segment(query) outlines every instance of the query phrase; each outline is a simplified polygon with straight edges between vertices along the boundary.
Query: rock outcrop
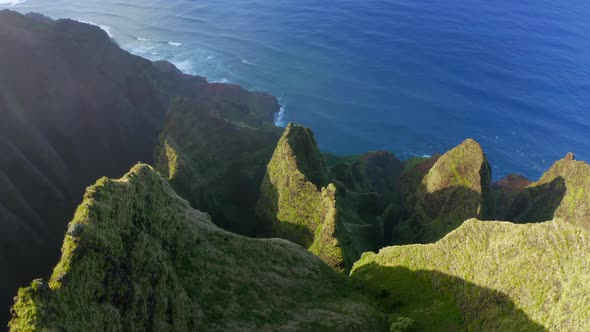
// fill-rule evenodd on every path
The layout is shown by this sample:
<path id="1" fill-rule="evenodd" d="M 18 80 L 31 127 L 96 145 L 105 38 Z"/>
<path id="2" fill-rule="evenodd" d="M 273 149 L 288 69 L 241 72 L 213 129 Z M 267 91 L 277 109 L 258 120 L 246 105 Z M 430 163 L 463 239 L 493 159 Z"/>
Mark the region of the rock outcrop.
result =
<path id="1" fill-rule="evenodd" d="M 340 162 L 332 167 L 333 178 L 343 183 L 350 191 L 362 193 L 374 192 L 379 194 L 380 202 L 384 205 L 390 204 L 399 200 L 399 177 L 403 168 L 403 164 L 393 153 L 386 151 L 375 151 L 361 155 L 358 159 L 351 162 Z"/>
<path id="2" fill-rule="evenodd" d="M 439 158 L 429 167 L 433 159 L 410 164 L 402 176 L 402 185 L 401 190 L 403 201 L 397 222 L 393 227 L 392 243 L 398 244 L 434 242 L 459 226 L 464 220 L 475 217 L 487 218 L 492 214 L 493 204 L 491 193 L 491 171 L 485 155 L 478 143 L 473 140 L 468 139 Z M 418 183 L 419 175 L 426 173 Z"/>
<path id="3" fill-rule="evenodd" d="M 261 194 L 257 205 L 258 229 L 258 237 L 279 237 L 287 239 L 308 248 L 336 269 L 340 270 L 349 269 L 363 251 L 376 250 L 380 244 L 381 227 L 378 220 L 360 216 L 365 212 L 375 207 L 377 199 L 374 195 L 360 195 L 349 191 L 341 184 L 337 182 L 329 184 L 330 176 L 324 157 L 319 150 L 313 134 L 309 129 L 297 125 L 289 124 L 278 143 L 269 165 L 261 187 Z"/>
<path id="4" fill-rule="evenodd" d="M 212 100 L 203 97 L 197 101 L 186 99 L 177 100 L 171 107 L 166 117 L 164 130 L 160 137 L 160 143 L 156 149 L 156 169 L 171 182 L 173 188 L 195 208 L 210 213 L 216 224 L 225 229 L 242 235 L 256 236 L 255 208 L 260 188 L 266 168 L 280 135 L 280 130 L 272 126 L 272 122 L 257 122 L 257 114 L 246 114 L 247 108 L 239 118 L 229 111 L 234 104 L 226 100 Z"/>
<path id="5" fill-rule="evenodd" d="M 492 189 L 494 200 L 494 217 L 491 219 L 500 220 L 510 220 L 509 211 L 517 196 L 528 186 L 533 182 L 521 175 L 515 174 L 511 174 L 493 183 Z"/>
<path id="6" fill-rule="evenodd" d="M 19 290 L 10 325 L 12 331 L 54 330 L 77 331 L 113 331 L 117 330 L 186 331 L 195 330 L 218 331 L 254 330 L 259 331 L 339 331 L 360 330 L 387 331 L 387 320 L 357 291 L 350 287 L 346 278 L 333 270 L 312 254 L 292 243 L 278 239 L 250 239 L 221 230 L 212 223 L 208 215 L 191 208 L 187 202 L 175 194 L 167 182 L 149 166 L 137 165 L 120 180 L 102 179 L 88 189 L 64 239 L 61 258 L 48 282 L 36 280 L 28 287 Z"/>
<path id="7" fill-rule="evenodd" d="M 564 159 L 558 161 L 536 182 L 525 188 L 515 199 L 507 215 L 507 219 L 519 223 L 541 222 L 554 219 L 573 224 L 590 230 L 590 165 L 584 162 L 575 160 L 573 154 L 569 153 Z"/>
<path id="8" fill-rule="evenodd" d="M 585 229 L 557 221 L 543 223 L 520 225 L 507 222 L 473 220 L 468 221 L 435 244 L 396 246 L 381 249 L 378 254 L 366 253 L 354 267 L 351 275 L 365 283 L 368 291 L 381 301 L 383 305 L 414 319 L 419 329 L 493 331 L 585 331 L 590 330 L 590 262 L 587 258 L 590 247 L 590 233 Z M 453 316 L 458 308 L 461 317 Z"/>

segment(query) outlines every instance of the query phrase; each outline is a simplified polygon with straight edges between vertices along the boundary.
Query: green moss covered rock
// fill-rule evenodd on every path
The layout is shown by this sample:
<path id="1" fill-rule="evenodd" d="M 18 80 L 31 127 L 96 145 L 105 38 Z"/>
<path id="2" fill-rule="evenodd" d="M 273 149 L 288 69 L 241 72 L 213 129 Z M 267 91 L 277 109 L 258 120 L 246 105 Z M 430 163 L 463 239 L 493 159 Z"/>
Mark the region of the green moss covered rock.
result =
<path id="1" fill-rule="evenodd" d="M 332 167 L 333 177 L 345 185 L 348 190 L 361 193 L 374 192 L 379 194 L 379 199 L 383 205 L 388 205 L 399 200 L 399 177 L 404 165 L 393 153 L 386 151 L 374 151 L 362 155 L 352 162 L 349 161 L 339 162 Z"/>
<path id="2" fill-rule="evenodd" d="M 328 171 L 311 130 L 297 125 L 289 124 L 285 130 L 277 145 L 272 158 L 267 167 L 267 171 L 262 183 L 260 197 L 257 204 L 258 236 L 274 236 L 284 238 L 308 248 L 313 243 L 316 230 L 323 222 L 326 213 L 323 205 L 322 188 L 328 184 Z"/>
<path id="3" fill-rule="evenodd" d="M 159 143 L 155 150 L 156 169 L 168 179 L 177 193 L 190 202 L 193 207 L 211 214 L 216 224 L 225 229 L 247 236 L 256 236 L 255 208 L 266 166 L 271 157 L 280 133 L 272 124 L 270 116 L 267 121 L 258 122 L 257 117 L 260 110 L 251 109 L 246 103 L 239 107 L 230 102 L 232 98 L 216 100 L 214 95 L 197 100 L 179 99 L 170 107 Z M 251 101 L 257 99 L 250 96 Z"/>
<path id="4" fill-rule="evenodd" d="M 533 182 L 521 175 L 511 174 L 494 183 L 492 187 L 494 202 L 494 215 L 493 219 L 498 220 L 511 220 L 509 213 L 511 207 L 518 195 L 528 186 Z"/>
<path id="5" fill-rule="evenodd" d="M 474 217 L 487 218 L 492 214 L 493 204 L 491 193 L 491 173 L 489 164 L 479 144 L 472 139 L 468 139 L 439 158 L 429 167 L 433 159 L 409 164 L 402 175 L 401 186 L 400 190 L 404 198 L 398 220 L 393 227 L 392 242 L 397 244 L 412 243 L 426 243 L 436 241 L 452 230 L 460 226 L 464 220 Z M 426 173 L 419 182 L 417 180 L 422 173 Z"/>
<path id="6" fill-rule="evenodd" d="M 269 165 L 261 187 L 261 192 L 257 207 L 258 225 L 258 236 L 284 238 L 308 248 L 338 270 L 348 270 L 364 251 L 378 249 L 382 242 L 382 227 L 377 218 L 378 198 L 375 194 L 358 194 L 350 191 L 336 181 L 328 185 L 330 177 L 324 157 L 320 152 L 311 130 L 297 125 L 289 124 L 278 143 Z"/>
<path id="7" fill-rule="evenodd" d="M 168 183 L 149 166 L 139 164 L 120 180 L 102 179 L 88 189 L 68 229 L 62 248 L 62 256 L 49 281 L 35 280 L 30 287 L 20 289 L 12 310 L 11 331 L 146 331 L 186 331 L 193 330 L 216 331 L 320 331 L 324 330 L 337 331 L 362 330 L 387 331 L 389 322 L 349 285 L 345 277 L 337 273 L 312 254 L 296 245 L 280 239 L 250 239 L 221 230 L 212 223 L 208 215 L 191 208 L 188 203 L 174 193 Z"/>
<path id="8" fill-rule="evenodd" d="M 555 219 L 585 228 L 590 230 L 590 165 L 584 162 L 575 160 L 573 154 L 569 153 L 564 159 L 558 161 L 536 182 L 530 185 L 519 194 L 515 199 L 508 214 L 507 219 L 513 221 L 522 223 L 539 222 Z"/>
<path id="9" fill-rule="evenodd" d="M 586 331 L 590 328 L 590 262 L 587 258 L 590 247 L 590 233 L 586 230 L 567 223 L 553 221 L 545 223 L 520 225 L 506 222 L 481 221 L 473 219 L 468 221 L 435 244 L 395 246 L 382 249 L 378 254 L 368 253 L 353 267 L 352 275 L 366 283 L 368 291 L 383 303 L 384 307 L 414 319 L 419 330 L 455 330 L 456 326 L 475 331 Z M 461 316 L 453 320 L 453 307 L 457 308 Z M 424 312 L 432 313 L 425 319 Z"/>

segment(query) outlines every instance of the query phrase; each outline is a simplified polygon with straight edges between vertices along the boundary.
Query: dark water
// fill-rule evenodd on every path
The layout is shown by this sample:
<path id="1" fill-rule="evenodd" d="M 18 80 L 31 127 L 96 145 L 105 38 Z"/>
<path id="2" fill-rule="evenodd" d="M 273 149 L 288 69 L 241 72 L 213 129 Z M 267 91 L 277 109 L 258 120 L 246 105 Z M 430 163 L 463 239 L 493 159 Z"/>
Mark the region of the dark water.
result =
<path id="1" fill-rule="evenodd" d="M 69 17 L 102 25 L 123 48 L 149 59 L 169 59 L 185 72 L 202 75 L 212 81 L 229 82 L 276 95 L 284 106 L 284 114 L 279 123 L 293 121 L 313 128 L 323 150 L 341 154 L 352 154 L 375 149 L 388 149 L 403 157 L 443 152 L 470 136 L 480 142 L 487 153 L 496 178 L 516 171 L 535 179 L 557 159 L 572 151 L 581 159 L 590 161 L 590 1 L 439 0 L 347 1 L 289 0 L 284 1 L 222 0 L 190 1 L 30 0 L 10 7 L 23 12 L 38 11 L 53 17 Z"/>

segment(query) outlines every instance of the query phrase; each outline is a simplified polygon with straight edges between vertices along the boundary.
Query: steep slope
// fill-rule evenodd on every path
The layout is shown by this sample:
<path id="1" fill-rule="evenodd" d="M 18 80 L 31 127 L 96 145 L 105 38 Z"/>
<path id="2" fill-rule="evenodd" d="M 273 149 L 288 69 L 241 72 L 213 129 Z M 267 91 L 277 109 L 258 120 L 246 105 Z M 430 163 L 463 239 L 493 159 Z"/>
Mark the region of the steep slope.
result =
<path id="1" fill-rule="evenodd" d="M 464 220 L 474 217 L 486 218 L 490 216 L 493 205 L 491 194 L 491 174 L 490 167 L 479 144 L 472 139 L 468 139 L 436 160 L 419 182 L 416 174 L 422 174 L 422 169 L 426 171 L 420 162 L 415 165 L 408 165 L 413 168 L 405 171 L 402 177 L 401 191 L 403 200 L 397 223 L 393 227 L 392 242 L 396 244 L 417 243 L 426 243 L 436 241 L 449 232 L 461 225 Z"/>
<path id="2" fill-rule="evenodd" d="M 361 195 L 349 191 L 339 182 L 328 184 L 330 176 L 323 156 L 320 152 L 312 132 L 308 129 L 301 126 L 289 124 L 279 141 L 269 164 L 263 181 L 257 206 L 258 228 L 257 236 L 274 236 L 287 239 L 306 247 L 337 269 L 349 269 L 363 251 L 377 250 L 381 243 L 381 226 L 376 218 L 369 218 L 378 198 L 373 195 Z"/>
<path id="3" fill-rule="evenodd" d="M 472 330 L 506 331 L 511 330 L 538 331 L 547 329 L 551 331 L 586 331 L 590 329 L 590 263 L 587 258 L 590 248 L 590 221 L 589 212 L 590 165 L 574 160 L 573 154 L 568 154 L 565 158 L 556 162 L 535 184 L 519 176 L 512 176 L 498 182 L 494 189 L 497 208 L 516 222 L 529 224 L 522 225 L 505 222 L 469 220 L 435 244 L 398 246 L 384 248 L 378 254 L 366 253 L 354 267 L 351 275 L 366 283 L 368 292 L 372 294 L 382 303 L 383 307 L 414 319 L 417 328 L 439 330 L 454 330 L 462 325 Z M 407 291 L 413 287 L 424 289 L 417 298 L 415 291 Z M 460 317 L 454 315 L 458 310 Z"/>
<path id="4" fill-rule="evenodd" d="M 210 84 L 203 78 L 183 74 L 168 62 L 151 62 L 123 51 L 98 27 L 69 20 L 55 21 L 37 14 L 25 16 L 11 11 L 0 11 L 0 265 L 11 271 L 0 276 L 0 313 L 8 313 L 8 305 L 16 288 L 32 278 L 47 274 L 58 257 L 58 250 L 67 221 L 72 215 L 85 188 L 101 176 L 119 177 L 138 161 L 153 162 L 155 148 L 163 131 L 166 114 L 172 101 L 182 97 L 208 106 L 184 110 L 186 116 L 178 121 L 195 122 L 197 117 L 201 127 L 215 127 L 217 118 L 231 119 L 231 123 L 260 129 L 272 126 L 272 113 L 278 111 L 277 99 L 262 93 L 251 93 L 235 85 Z M 199 143 L 214 145 L 228 131 L 210 132 L 205 136 L 178 135 L 174 132 L 165 132 L 194 160 L 188 147 L 193 139 L 199 139 Z M 217 216 L 225 199 L 236 206 L 241 198 L 235 191 L 209 194 L 217 204 L 209 210 Z M 247 193 L 257 192 L 266 161 L 245 173 L 254 174 Z M 212 180 L 200 173 L 198 178 L 187 178 L 187 182 L 198 181 L 214 184 L 217 178 Z M 240 145 L 243 154 L 263 150 L 261 146 Z M 274 146 L 272 135 L 258 135 L 268 139 L 268 160 Z M 235 141 L 241 141 L 240 130 L 233 130 Z M 211 168 L 217 167 L 211 152 L 209 158 Z M 214 111 L 218 116 L 199 116 Z M 231 224 L 220 222 L 231 229 Z"/>
<path id="5" fill-rule="evenodd" d="M 36 279 L 30 287 L 19 290 L 10 327 L 16 331 L 48 330 L 88 331 L 152 330 L 157 331 L 184 330 L 231 331 L 242 330 L 273 331 L 347 331 L 351 329 L 385 331 L 386 319 L 372 309 L 368 302 L 348 285 L 345 277 L 335 272 L 313 255 L 296 245 L 280 239 L 250 239 L 224 231 L 213 225 L 208 215 L 190 208 L 150 166 L 137 165 L 121 180 L 102 179 L 89 188 L 71 223 L 64 241 L 61 259 L 48 283 Z"/>
<path id="6" fill-rule="evenodd" d="M 586 229 L 590 229 L 590 167 L 587 163 L 575 160 L 574 155 L 570 153 L 563 159 L 556 162 L 540 179 L 523 190 L 515 199 L 506 218 L 520 223 L 539 222 L 550 220 L 554 218 L 565 221 Z"/>
<path id="7" fill-rule="evenodd" d="M 435 291 L 439 296 L 448 297 L 447 304 L 454 302 L 459 308 L 467 329 L 478 331 L 540 331 L 546 329 L 553 331 L 588 331 L 590 327 L 590 262 L 587 258 L 590 248 L 590 233 L 586 230 L 558 220 L 545 223 L 521 225 L 504 222 L 480 221 L 473 219 L 466 222 L 460 227 L 435 244 L 396 246 L 381 249 L 379 254 L 367 253 L 355 265 L 351 275 L 365 282 L 372 293 L 385 292 L 394 299 L 398 310 L 410 317 L 421 314 L 421 310 L 406 312 L 404 308 L 415 304 L 412 296 L 405 289 L 420 284 Z M 428 309 L 438 312 L 439 308 L 430 306 L 426 301 L 419 309 Z"/>
<path id="8" fill-rule="evenodd" d="M 2 273 L 0 285 L 0 311 L 3 317 L 7 313 L 8 303 L 19 284 L 49 270 L 56 259 L 66 220 L 70 218 L 85 187 L 101 176 L 120 176 L 138 160 L 151 161 L 153 147 L 157 142 L 158 133 L 165 111 L 164 103 L 151 77 L 155 72 L 150 62 L 121 51 L 102 30 L 88 25 L 66 20 L 57 21 L 37 20 L 9 11 L 0 11 L 0 183 L 0 241 L 2 245 L 0 263 L 11 273 Z"/>
<path id="9" fill-rule="evenodd" d="M 197 100 L 178 99 L 170 109 L 167 115 L 160 143 L 156 150 L 156 166 L 159 172 L 169 179 L 174 189 L 194 207 L 211 214 L 216 224 L 226 229 L 243 235 L 256 236 L 255 208 L 266 166 L 270 160 L 281 130 L 274 127 L 271 121 L 256 123 L 256 115 L 249 115 L 242 110 L 242 118 L 235 117 L 229 110 L 235 105 L 232 101 L 222 100 L 213 100 L 204 96 Z M 255 94 L 251 99 L 258 98 Z"/>
<path id="10" fill-rule="evenodd" d="M 499 220 L 513 220 L 508 214 L 511 207 L 518 195 L 528 186 L 533 182 L 521 175 L 511 174 L 503 178 L 493 184 L 492 189 L 494 201 L 494 219 Z"/>
<path id="11" fill-rule="evenodd" d="M 393 153 L 386 151 L 373 151 L 362 155 L 352 162 L 339 162 L 331 168 L 334 179 L 338 180 L 346 186 L 349 190 L 360 193 L 373 192 L 378 193 L 380 201 L 383 205 L 388 205 L 399 200 L 399 177 L 403 168 L 403 164 Z"/>

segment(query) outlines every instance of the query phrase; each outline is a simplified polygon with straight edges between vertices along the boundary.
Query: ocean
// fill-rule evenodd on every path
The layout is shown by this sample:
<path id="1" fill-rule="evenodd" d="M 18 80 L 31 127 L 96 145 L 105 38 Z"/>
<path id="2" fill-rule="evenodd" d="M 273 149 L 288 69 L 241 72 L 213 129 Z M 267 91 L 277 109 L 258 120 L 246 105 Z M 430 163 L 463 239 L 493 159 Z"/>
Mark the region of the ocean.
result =
<path id="1" fill-rule="evenodd" d="M 500 1 L 428 0 L 340 0 L 331 2 L 315 0 L 201 0 L 135 0 L 129 1 L 107 0 L 0 0 L 0 7 L 24 12 L 35 11 L 54 18 L 66 17 L 99 25 L 124 49 L 152 60 L 167 59 L 184 72 L 206 77 L 209 81 L 233 83 L 275 95 L 283 107 L 275 122 L 281 127 L 291 121 L 313 128 L 322 150 L 340 155 L 351 155 L 386 148 L 402 158 L 442 153 L 471 136 L 482 145 L 492 166 L 495 180 L 510 173 L 519 173 L 535 180 L 558 159 L 571 150 L 578 159 L 590 161 L 590 2 L 579 0 L 564 1 L 548 0 Z"/>

